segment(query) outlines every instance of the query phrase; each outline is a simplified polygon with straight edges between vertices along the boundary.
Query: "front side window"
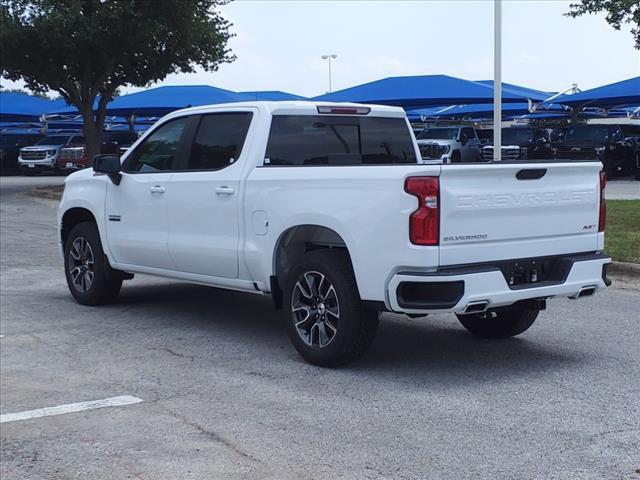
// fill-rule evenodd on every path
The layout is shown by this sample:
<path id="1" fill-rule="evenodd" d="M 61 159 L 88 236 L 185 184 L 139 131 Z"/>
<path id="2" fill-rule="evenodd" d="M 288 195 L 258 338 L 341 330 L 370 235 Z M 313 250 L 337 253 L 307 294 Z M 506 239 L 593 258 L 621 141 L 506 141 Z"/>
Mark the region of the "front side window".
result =
<path id="1" fill-rule="evenodd" d="M 128 172 L 145 173 L 159 172 L 166 171 L 171 169 L 178 149 L 178 146 L 189 120 L 186 116 L 168 122 L 162 125 L 141 143 L 127 160 L 122 171 Z"/>
<path id="2" fill-rule="evenodd" d="M 360 165 L 383 165 L 403 163 L 417 163 L 411 135 L 405 120 L 401 118 L 363 117 L 346 116 L 280 115 L 273 118 L 264 162 L 265 166 L 297 166 L 320 165 L 345 166 Z"/>
<path id="3" fill-rule="evenodd" d="M 235 112 L 203 115 L 191 149 L 187 170 L 217 170 L 233 164 L 239 157 L 248 131 L 252 116 L 251 112 Z"/>
<path id="4" fill-rule="evenodd" d="M 462 135 L 465 136 L 466 136 L 467 140 L 472 140 L 476 138 L 476 135 L 474 129 L 470 128 L 463 128 L 462 131 Z"/>

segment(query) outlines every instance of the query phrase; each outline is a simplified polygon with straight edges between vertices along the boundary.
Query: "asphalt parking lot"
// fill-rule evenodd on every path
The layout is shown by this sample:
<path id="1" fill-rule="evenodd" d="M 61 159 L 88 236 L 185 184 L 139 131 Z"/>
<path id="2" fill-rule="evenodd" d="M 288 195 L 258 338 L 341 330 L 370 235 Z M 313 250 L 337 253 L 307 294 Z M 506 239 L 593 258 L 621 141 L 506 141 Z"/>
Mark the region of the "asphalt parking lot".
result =
<path id="1" fill-rule="evenodd" d="M 118 303 L 97 309 L 77 305 L 67 291 L 55 237 L 55 203 L 27 195 L 33 187 L 62 182 L 56 177 L 12 178 L 0 180 L 0 373 L 1 411 L 2 415 L 121 396 L 136 397 L 137 403 L 1 423 L 1 475 L 3 479 L 366 479 L 640 479 L 640 362 L 639 291 L 616 288 L 583 301 L 554 300 L 530 330 L 515 340 L 493 342 L 472 338 L 452 316 L 436 316 L 415 320 L 385 313 L 373 348 L 363 362 L 334 371 L 305 364 L 289 343 L 280 313 L 271 308 L 270 299 L 140 276 L 125 284 Z"/>

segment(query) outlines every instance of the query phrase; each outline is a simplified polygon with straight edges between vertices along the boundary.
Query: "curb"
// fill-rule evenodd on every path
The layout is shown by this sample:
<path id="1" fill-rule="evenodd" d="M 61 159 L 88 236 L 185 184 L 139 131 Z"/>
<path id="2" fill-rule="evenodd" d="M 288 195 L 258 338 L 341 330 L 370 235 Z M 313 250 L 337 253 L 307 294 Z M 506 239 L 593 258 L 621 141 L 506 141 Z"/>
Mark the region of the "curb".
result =
<path id="1" fill-rule="evenodd" d="M 620 274 L 636 278 L 640 278 L 640 264 L 633 263 L 627 262 L 614 261 L 608 268 L 608 273 L 615 274 Z"/>

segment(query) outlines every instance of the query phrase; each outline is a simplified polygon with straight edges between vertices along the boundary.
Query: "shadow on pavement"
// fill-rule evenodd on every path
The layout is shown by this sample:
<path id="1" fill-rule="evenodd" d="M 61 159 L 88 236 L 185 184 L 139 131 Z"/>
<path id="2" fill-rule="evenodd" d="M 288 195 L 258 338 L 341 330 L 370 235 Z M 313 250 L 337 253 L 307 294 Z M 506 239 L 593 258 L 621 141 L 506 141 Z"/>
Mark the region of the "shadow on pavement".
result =
<path id="1" fill-rule="evenodd" d="M 283 312 L 273 308 L 270 297 L 253 295 L 201 286 L 178 283 L 168 284 L 125 286 L 117 303 L 105 309 L 126 309 L 128 326 L 147 328 L 151 326 L 197 331 L 199 335 L 211 335 L 226 342 L 255 345 L 265 370 L 270 370 L 269 362 L 291 362 L 291 375 L 303 369 L 306 376 L 309 368 L 334 375 L 358 376 L 375 372 L 410 377 L 450 384 L 469 381 L 471 377 L 476 381 L 489 381 L 528 373 L 532 375 L 565 368 L 576 361 L 583 352 L 577 352 L 555 345 L 546 345 L 539 335 L 544 326 L 537 323 L 521 337 L 505 340 L 486 340 L 475 338 L 460 326 L 453 315 L 441 315 L 411 320 L 401 315 L 383 313 L 374 345 L 364 359 L 351 365 L 335 370 L 322 369 L 307 365 L 289 344 L 285 327 Z M 285 360 L 282 356 L 282 344 L 292 353 Z"/>

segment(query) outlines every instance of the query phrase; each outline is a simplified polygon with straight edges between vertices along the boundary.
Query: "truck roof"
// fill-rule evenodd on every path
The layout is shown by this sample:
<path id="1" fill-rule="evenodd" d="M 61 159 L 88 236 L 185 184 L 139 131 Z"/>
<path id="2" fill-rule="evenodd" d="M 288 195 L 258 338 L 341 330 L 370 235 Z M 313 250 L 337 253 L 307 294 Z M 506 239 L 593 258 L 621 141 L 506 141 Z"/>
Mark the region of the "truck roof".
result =
<path id="1" fill-rule="evenodd" d="M 391 117 L 406 117 L 405 111 L 400 107 L 387 106 L 381 105 L 338 102 L 324 102 L 302 101 L 294 100 L 296 101 L 259 101 L 239 102 L 208 105 L 188 108 L 175 111 L 167 115 L 167 117 L 181 116 L 187 114 L 193 114 L 206 113 L 224 110 L 250 108 L 256 108 L 270 114 L 277 115 L 287 114 L 304 115 L 319 115 L 318 107 L 354 108 L 361 107 L 365 107 L 371 109 L 367 116 Z M 332 113 L 322 113 L 330 115 Z"/>

